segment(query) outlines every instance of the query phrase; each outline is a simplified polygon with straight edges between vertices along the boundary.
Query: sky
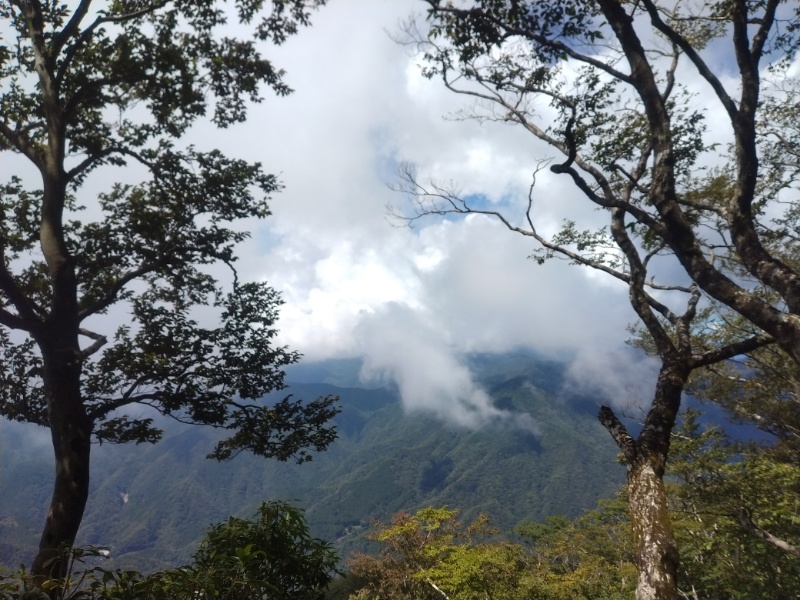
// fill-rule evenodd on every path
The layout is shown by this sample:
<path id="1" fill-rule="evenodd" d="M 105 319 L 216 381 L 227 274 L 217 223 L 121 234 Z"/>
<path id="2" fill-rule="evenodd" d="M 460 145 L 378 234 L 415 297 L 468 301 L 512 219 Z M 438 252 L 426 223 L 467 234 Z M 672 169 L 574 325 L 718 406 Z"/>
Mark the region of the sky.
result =
<path id="1" fill-rule="evenodd" d="M 523 350 L 568 363 L 566 388 L 630 413 L 650 403 L 658 364 L 625 348 L 629 324 L 636 321 L 625 285 L 605 275 L 555 260 L 539 265 L 529 258 L 537 243 L 509 231 L 498 221 L 476 215 L 460 218 L 428 217 L 408 228 L 390 217 L 390 212 L 411 213 L 410 199 L 396 191 L 401 163 L 413 164 L 420 182 L 452 186 L 465 195 L 478 195 L 486 207 L 499 207 L 513 220 L 523 219 L 533 173 L 544 159 L 556 158 L 554 151 L 517 125 L 452 118 L 470 101 L 447 90 L 440 81 L 424 79 L 412 49 L 397 42 L 403 23 L 416 16 L 423 23 L 425 4 L 419 0 L 333 0 L 312 15 L 312 25 L 266 53 L 295 92 L 279 98 L 266 89 L 263 102 L 250 106 L 248 122 L 220 130 L 207 123 L 195 126 L 184 141 L 203 150 L 219 149 L 231 157 L 261 162 L 267 172 L 276 173 L 285 188 L 271 199 L 272 217 L 246 224 L 253 236 L 239 248 L 239 280 L 267 281 L 283 295 L 277 342 L 302 353 L 305 361 L 355 357 L 363 359 L 362 381 L 395 384 L 407 410 L 424 411 L 446 422 L 471 427 L 507 420 L 534 431 L 537 426 L 521 416 L 498 411 L 467 369 L 466 354 Z M 593 209 L 566 177 L 544 170 L 537 173 L 533 215 L 538 232 L 553 235 L 567 217 L 599 228 L 608 216 Z M 729 142 L 729 126 L 708 88 L 689 67 L 680 66 L 677 78 L 697 94 L 689 101 L 707 110 L 708 141 Z M 725 46 L 713 43 L 706 51 L 729 89 L 736 84 L 737 66 Z M 127 168 L 110 179 L 93 175 L 84 191 L 90 195 L 108 187 L 110 181 L 141 181 L 142 169 Z M 5 156 L 8 171 L 33 177 L 32 167 L 19 157 Z M 800 73 L 800 59 L 789 75 Z"/>
<path id="2" fill-rule="evenodd" d="M 265 90 L 264 102 L 250 106 L 248 122 L 220 130 L 207 123 L 196 126 L 184 140 L 203 150 L 218 148 L 232 157 L 262 162 L 266 171 L 277 174 L 285 188 L 271 199 L 272 217 L 246 224 L 253 236 L 239 248 L 239 279 L 268 281 L 283 297 L 278 340 L 305 355 L 303 361 L 362 357 L 364 384 L 393 383 L 408 410 L 424 411 L 441 420 L 471 428 L 509 419 L 530 430 L 537 427 L 519 416 L 498 411 L 470 374 L 464 357 L 469 353 L 526 350 L 569 363 L 567 388 L 632 413 L 631 407 L 649 405 L 658 364 L 626 349 L 627 325 L 636 321 L 625 286 L 605 275 L 556 260 L 540 265 L 529 258 L 537 244 L 482 216 L 422 219 L 409 229 L 391 218 L 388 210 L 409 214 L 410 199 L 392 189 L 398 185 L 400 164 L 413 164 L 420 182 L 434 182 L 480 196 L 487 207 L 500 207 L 513 219 L 523 218 L 533 173 L 542 159 L 555 158 L 555 153 L 519 126 L 454 119 L 451 115 L 470 107 L 469 101 L 448 91 L 440 81 L 423 79 L 414 52 L 398 42 L 402 23 L 415 16 L 424 22 L 425 4 L 419 0 L 333 0 L 312 15 L 312 25 L 265 54 L 286 73 L 285 81 L 296 91 L 284 98 Z M 554 234 L 565 217 L 595 226 L 605 225 L 606 215 L 593 209 L 566 177 L 544 170 L 537 174 L 533 215 L 539 233 Z M 728 142 L 725 116 L 717 106 L 708 105 L 709 141 Z M 727 86 L 735 85 L 736 65 L 723 46 L 709 48 Z M 692 71 L 680 69 L 679 78 L 698 94 L 691 100 L 699 106 L 714 99 Z M 144 174 L 132 168 L 116 172 L 112 181 L 139 181 Z M 107 189 L 109 181 L 98 175 L 96 191 L 89 182 L 87 193 Z"/>
<path id="3" fill-rule="evenodd" d="M 247 124 L 226 130 L 197 133 L 197 145 L 212 143 L 232 155 L 262 162 L 267 170 L 279 174 L 285 189 L 271 201 L 272 216 L 257 226 L 252 239 L 240 251 L 243 276 L 266 280 L 283 294 L 279 340 L 302 353 L 307 361 L 362 356 L 365 381 L 385 380 L 396 384 L 408 409 L 425 411 L 456 424 L 475 427 L 499 417 L 485 393 L 477 387 L 463 361 L 466 352 L 507 352 L 522 348 L 571 362 L 569 385 L 597 397 L 597 403 L 646 403 L 652 384 L 652 364 L 620 359 L 629 324 L 634 318 L 623 284 L 556 260 L 541 266 L 528 258 L 535 248 L 533 241 L 508 232 L 499 223 L 476 216 L 460 219 L 429 218 L 408 229 L 388 218 L 387 205 L 408 209 L 408 198 L 392 190 L 402 161 L 413 163 L 421 180 L 452 183 L 466 193 L 483 193 L 490 204 L 523 207 L 537 161 L 554 155 L 519 127 L 447 119 L 466 103 L 438 82 L 422 79 L 416 59 L 408 49 L 395 41 L 402 22 L 425 8 L 418 0 L 336 0 L 313 15 L 312 25 L 269 54 L 296 92 L 285 98 L 270 96 L 252 108 Z M 535 216 L 540 230 L 554 232 L 564 215 L 585 211 L 585 203 L 568 183 L 547 172 L 538 176 Z"/>

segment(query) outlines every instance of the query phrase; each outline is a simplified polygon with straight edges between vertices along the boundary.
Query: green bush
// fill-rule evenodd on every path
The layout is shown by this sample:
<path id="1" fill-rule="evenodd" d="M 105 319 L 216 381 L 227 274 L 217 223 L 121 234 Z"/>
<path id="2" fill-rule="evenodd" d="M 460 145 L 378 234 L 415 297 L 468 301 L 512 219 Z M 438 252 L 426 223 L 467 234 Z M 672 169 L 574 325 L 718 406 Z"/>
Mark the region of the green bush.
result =
<path id="1" fill-rule="evenodd" d="M 87 564 L 86 558 L 104 555 L 103 548 L 67 549 L 70 556 L 70 568 L 66 578 L 41 582 L 36 585 L 24 569 L 12 575 L 0 575 L 0 600 L 31 600 L 48 597 L 63 600 L 254 600 L 317 600 L 323 598 L 325 589 L 336 572 L 337 556 L 328 543 L 310 536 L 302 511 L 288 503 L 275 501 L 262 504 L 253 520 L 231 517 L 225 522 L 212 526 L 201 543 L 192 564 L 146 576 L 134 571 L 109 570 Z"/>

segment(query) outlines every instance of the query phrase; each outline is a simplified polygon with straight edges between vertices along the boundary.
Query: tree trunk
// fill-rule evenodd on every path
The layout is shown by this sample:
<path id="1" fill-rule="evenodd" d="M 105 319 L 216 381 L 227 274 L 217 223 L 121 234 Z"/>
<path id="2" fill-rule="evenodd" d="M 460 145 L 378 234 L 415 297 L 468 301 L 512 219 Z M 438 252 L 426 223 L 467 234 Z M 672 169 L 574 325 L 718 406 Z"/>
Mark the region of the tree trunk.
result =
<path id="1" fill-rule="evenodd" d="M 657 467 L 649 460 L 642 458 L 628 471 L 629 507 L 632 524 L 634 548 L 638 572 L 638 580 L 636 592 L 636 600 L 678 600 L 677 575 L 679 556 L 670 519 L 663 477 L 659 475 Z"/>
<path id="2" fill-rule="evenodd" d="M 671 523 L 663 478 L 666 452 L 655 452 L 641 447 L 642 436 L 636 442 L 631 438 L 624 426 L 609 408 L 602 406 L 599 417 L 601 422 L 609 431 L 622 451 L 628 468 L 628 499 L 638 577 L 635 600 L 678 600 L 677 577 L 679 554 Z M 668 438 L 672 429 L 670 425 L 660 431 Z M 656 398 L 662 397 L 657 391 Z"/>
<path id="3" fill-rule="evenodd" d="M 93 423 L 83 403 L 81 381 L 83 358 L 79 342 L 78 289 L 74 260 L 67 247 L 63 225 L 63 214 L 66 202 L 67 178 L 63 171 L 65 140 L 60 111 L 56 109 L 57 98 L 47 96 L 45 103 L 52 102 L 53 107 L 48 112 L 49 139 L 46 157 L 42 166 L 43 190 L 40 242 L 52 284 L 52 293 L 49 317 L 32 334 L 42 353 L 43 365 L 42 377 L 55 458 L 55 478 L 52 498 L 36 557 L 31 569 L 35 582 L 66 576 L 69 559 L 63 552 L 74 544 L 88 498 L 90 474 L 90 446 Z M 50 591 L 52 597 L 59 595 L 54 591 Z"/>
<path id="4" fill-rule="evenodd" d="M 662 364 L 655 389 L 654 398 L 638 440 L 634 440 L 610 408 L 602 406 L 598 417 L 622 451 L 628 470 L 629 509 L 632 526 L 635 556 L 638 572 L 636 600 L 678 600 L 677 577 L 679 554 L 671 523 L 665 487 L 663 481 L 671 434 L 681 402 L 681 398 L 690 370 L 686 362 L 675 357 L 662 357 Z"/>
<path id="5" fill-rule="evenodd" d="M 63 577 L 67 572 L 68 558 L 60 551 L 72 546 L 78 531 L 87 501 L 89 488 L 90 448 L 92 425 L 82 401 L 80 384 L 81 358 L 76 339 L 76 346 L 66 351 L 43 351 L 44 368 L 43 379 L 48 406 L 48 415 L 55 457 L 55 479 L 52 499 L 39 546 L 39 550 L 31 569 L 34 580 L 40 582 L 49 578 Z"/>

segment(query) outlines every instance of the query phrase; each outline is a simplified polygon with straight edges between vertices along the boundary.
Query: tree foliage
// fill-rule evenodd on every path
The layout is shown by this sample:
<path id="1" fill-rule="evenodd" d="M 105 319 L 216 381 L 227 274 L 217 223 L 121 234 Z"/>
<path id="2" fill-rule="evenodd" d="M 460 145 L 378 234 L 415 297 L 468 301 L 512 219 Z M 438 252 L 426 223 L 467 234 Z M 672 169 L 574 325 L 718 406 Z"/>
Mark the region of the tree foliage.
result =
<path id="1" fill-rule="evenodd" d="M 0 40 L 0 152 L 17 154 L 37 176 L 13 176 L 0 186 L 0 344 L 3 353 L 1 415 L 51 428 L 57 465 L 53 501 L 41 544 L 42 553 L 73 542 L 88 495 L 90 442 L 155 442 L 161 435 L 152 413 L 229 431 L 211 455 L 224 460 L 244 449 L 283 460 L 309 460 L 309 449 L 323 450 L 336 435 L 327 422 L 337 411 L 332 397 L 305 404 L 289 398 L 268 407 L 258 401 L 265 393 L 283 388 L 283 367 L 298 360 L 298 354 L 274 343 L 279 295 L 265 283 L 240 281 L 235 267 L 237 246 L 248 237 L 245 222 L 268 216 L 268 199 L 281 186 L 257 164 L 181 143 L 180 138 L 203 117 L 224 128 L 241 122 L 266 85 L 280 95 L 291 92 L 280 70 L 261 54 L 265 42 L 280 43 L 308 22 L 311 11 L 325 0 L 238 1 L 229 6 L 210 0 L 127 0 L 110 2 L 86 0 L 71 5 L 39 0 L 4 0 L 0 7 L 5 23 Z M 41 574 L 45 557 L 40 553 L 33 570 Z M 117 183 L 107 184 L 122 167 Z M 109 323 L 126 323 L 109 332 Z"/>
<path id="2" fill-rule="evenodd" d="M 700 597 L 721 598 L 787 598 L 799 593 L 800 563 L 800 471 L 795 461 L 787 459 L 779 445 L 765 439 L 759 443 L 734 441 L 718 426 L 701 427 L 695 411 L 687 411 L 677 432 L 670 461 L 670 470 L 678 479 L 679 484 L 673 487 L 672 503 L 682 555 L 681 577 L 695 588 Z"/>
<path id="3" fill-rule="evenodd" d="M 452 520 L 456 510 L 427 508 L 413 515 L 397 513 L 389 525 L 379 524 L 370 537 L 382 544 L 372 555 L 358 554 L 349 560 L 352 599 L 475 598 L 546 600 L 623 600 L 633 596 L 638 576 L 626 491 L 614 498 L 600 501 L 597 506 L 574 519 L 553 515 L 544 522 L 523 522 L 511 536 L 493 531 L 490 542 L 481 542 Z M 763 455 L 759 467 L 749 458 L 737 459 L 730 450 L 733 446 L 717 427 L 699 427 L 697 414 L 688 410 L 675 434 L 675 451 L 670 462 L 670 499 L 677 544 L 682 558 L 676 579 L 679 598 L 725 600 L 751 599 L 780 600 L 797 596 L 800 564 L 794 555 L 747 531 L 738 520 L 736 511 L 745 501 L 755 519 L 771 525 L 774 533 L 790 539 L 797 534 L 797 470 L 766 468 Z M 741 476 L 751 467 L 761 470 L 743 489 L 727 478 Z M 771 502 L 770 495 L 778 495 L 784 500 Z"/>
<path id="4" fill-rule="evenodd" d="M 383 544 L 378 557 L 360 553 L 349 560 L 350 571 L 362 581 L 363 588 L 351 597 L 361 600 L 383 599 L 402 600 L 442 599 L 465 600 L 472 598 L 513 598 L 524 567 L 523 548 L 511 543 L 479 541 L 482 537 L 496 533 L 486 516 L 480 516 L 467 527 L 457 521 L 458 510 L 428 507 L 412 515 L 402 512 L 394 515 L 390 524 L 375 523 L 377 528 L 368 538 Z"/>
<path id="5" fill-rule="evenodd" d="M 574 520 L 559 516 L 549 517 L 545 523 L 527 522 L 520 525 L 516 531 L 525 541 L 531 556 L 529 570 L 524 579 L 529 598 L 561 600 L 604 598 L 610 600 L 630 598 L 634 592 L 637 575 L 631 539 L 631 527 L 627 512 L 627 501 L 623 496 L 615 499 L 601 502 L 597 509 L 586 512 Z"/>
<path id="6" fill-rule="evenodd" d="M 311 537 L 301 511 L 285 502 L 269 502 L 261 505 L 254 521 L 231 517 L 225 522 L 213 526 L 207 533 L 189 567 L 165 572 L 150 578 L 160 593 L 166 598 L 193 597 L 232 599 L 247 597 L 283 600 L 312 600 L 321 598 L 336 569 L 337 557 L 328 542 Z"/>
<path id="7" fill-rule="evenodd" d="M 46 590 L 59 590 L 59 598 L 74 600 L 187 600 L 213 598 L 221 600 L 248 598 L 268 598 L 278 600 L 306 600 L 321 599 L 335 572 L 337 557 L 327 542 L 311 537 L 301 510 L 286 502 L 263 502 L 253 520 L 231 517 L 225 522 L 212 526 L 202 541 L 191 564 L 146 576 L 134 571 L 109 570 L 91 563 L 108 554 L 103 548 L 65 549 L 70 558 L 70 567 L 65 580 L 46 581 L 41 587 Z M 0 578 L 0 592 L 4 599 L 33 598 L 43 594 L 30 589 L 30 578 L 24 573 Z"/>

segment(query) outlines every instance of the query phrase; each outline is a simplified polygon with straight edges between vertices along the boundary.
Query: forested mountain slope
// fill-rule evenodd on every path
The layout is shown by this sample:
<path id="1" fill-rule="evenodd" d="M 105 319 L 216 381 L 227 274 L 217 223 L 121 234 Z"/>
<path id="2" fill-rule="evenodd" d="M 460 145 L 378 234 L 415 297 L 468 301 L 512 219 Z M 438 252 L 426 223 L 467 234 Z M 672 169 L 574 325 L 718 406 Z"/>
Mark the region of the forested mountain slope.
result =
<path id="1" fill-rule="evenodd" d="M 313 534 L 335 542 L 344 554 L 363 545 L 362 532 L 372 518 L 384 518 L 401 509 L 412 511 L 427 505 L 449 505 L 463 509 L 465 519 L 482 511 L 491 515 L 500 527 L 509 529 L 522 520 L 541 519 L 552 514 L 575 515 L 616 490 L 624 478 L 613 443 L 597 421 L 595 403 L 561 394 L 561 366 L 518 355 L 471 357 L 472 371 L 498 407 L 530 414 L 538 425 L 536 434 L 504 424 L 471 431 L 448 425 L 423 413 L 404 414 L 396 392 L 390 386 L 371 389 L 357 387 L 358 364 L 352 361 L 336 361 L 308 366 L 289 373 L 296 381 L 287 392 L 308 399 L 333 392 L 341 397 L 342 413 L 336 418 L 340 436 L 327 452 L 316 456 L 311 463 L 298 466 L 241 455 L 226 464 L 204 459 L 213 446 L 214 431 L 168 422 L 164 441 L 150 447 L 100 446 L 94 455 L 92 492 L 78 543 L 109 545 L 115 564 L 149 570 L 186 561 L 207 526 L 232 514 L 248 516 L 260 501 L 273 498 L 293 500 L 305 508 Z M 44 431 L 3 423 L 0 451 L 0 564 L 11 566 L 30 559 L 35 548 L 50 491 L 51 465 Z"/>

